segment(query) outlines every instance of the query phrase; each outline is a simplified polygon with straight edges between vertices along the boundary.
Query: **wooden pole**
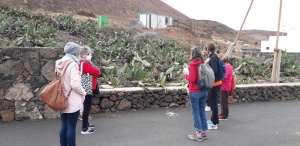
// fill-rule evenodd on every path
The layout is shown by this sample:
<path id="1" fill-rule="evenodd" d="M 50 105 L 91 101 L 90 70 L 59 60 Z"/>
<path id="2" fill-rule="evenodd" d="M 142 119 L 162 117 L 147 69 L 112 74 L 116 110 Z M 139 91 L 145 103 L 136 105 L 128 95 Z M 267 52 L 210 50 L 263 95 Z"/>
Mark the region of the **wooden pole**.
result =
<path id="1" fill-rule="evenodd" d="M 280 62 L 277 61 L 281 61 L 282 60 L 277 58 L 281 57 L 280 53 L 278 56 L 278 44 L 279 40 L 280 26 L 281 18 L 282 4 L 282 0 L 280 0 L 279 14 L 278 19 L 277 33 L 276 38 L 276 45 L 274 49 L 274 58 L 272 72 L 271 81 L 277 83 L 279 83 L 280 67 Z"/>
<path id="2" fill-rule="evenodd" d="M 229 57 L 231 56 L 233 49 L 239 36 L 244 24 L 246 20 L 250 10 L 254 1 L 255 0 L 252 0 L 245 16 L 241 26 L 235 39 L 233 43 L 234 44 L 230 44 L 227 50 L 225 55 Z"/>

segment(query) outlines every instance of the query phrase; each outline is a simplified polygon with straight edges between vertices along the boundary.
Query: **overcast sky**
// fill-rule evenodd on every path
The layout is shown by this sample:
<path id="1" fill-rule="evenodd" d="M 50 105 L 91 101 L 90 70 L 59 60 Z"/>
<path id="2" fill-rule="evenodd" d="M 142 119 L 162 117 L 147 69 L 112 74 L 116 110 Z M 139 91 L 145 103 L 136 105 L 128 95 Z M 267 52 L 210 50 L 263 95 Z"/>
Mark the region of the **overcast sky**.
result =
<path id="1" fill-rule="evenodd" d="M 239 29 L 245 16 L 249 6 L 252 0 L 161 0 L 186 15 L 191 18 L 199 20 L 210 20 L 217 21 L 226 25 L 236 30 Z M 280 0 L 254 0 L 252 7 L 245 23 L 243 29 L 251 29 L 272 30 L 276 32 L 277 28 L 279 9 Z M 281 22 L 281 30 L 288 31 L 295 27 L 299 28 L 300 24 L 300 0 L 283 0 Z"/>

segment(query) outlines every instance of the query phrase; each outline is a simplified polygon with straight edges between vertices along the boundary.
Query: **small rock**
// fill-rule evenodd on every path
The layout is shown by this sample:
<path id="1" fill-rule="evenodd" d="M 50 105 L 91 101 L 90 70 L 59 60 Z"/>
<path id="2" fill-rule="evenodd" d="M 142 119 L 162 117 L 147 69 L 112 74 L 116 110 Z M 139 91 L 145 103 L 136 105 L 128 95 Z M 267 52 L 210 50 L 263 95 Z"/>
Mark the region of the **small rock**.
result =
<path id="1" fill-rule="evenodd" d="M 111 95 L 109 98 L 109 100 L 114 102 L 118 100 L 117 96 L 115 95 Z"/>
<path id="2" fill-rule="evenodd" d="M 130 108 L 131 106 L 131 102 L 124 98 L 124 100 L 123 98 L 117 108 L 119 110 L 126 110 Z"/>
<path id="3" fill-rule="evenodd" d="M 99 104 L 100 99 L 97 97 L 92 97 L 92 105 L 96 105 Z"/>
<path id="4" fill-rule="evenodd" d="M 168 95 L 166 97 L 165 95 L 164 101 L 168 103 L 171 103 L 173 100 L 172 96 Z"/>
<path id="5" fill-rule="evenodd" d="M 92 105 L 90 111 L 90 113 L 95 114 L 99 113 L 100 111 L 100 107 L 97 105 Z"/>
<path id="6" fill-rule="evenodd" d="M 110 112 L 116 112 L 117 110 L 117 109 L 113 107 L 114 108 L 109 109 L 112 111 Z"/>
<path id="7" fill-rule="evenodd" d="M 132 104 L 137 104 L 138 100 L 139 99 L 133 99 L 132 102 Z"/>
<path id="8" fill-rule="evenodd" d="M 172 103 L 169 105 L 172 109 L 173 107 L 177 107 L 180 106 L 176 103 Z"/>
<path id="9" fill-rule="evenodd" d="M 8 110 L 4 110 L 6 111 L 1 111 L 2 122 L 10 122 L 14 121 L 14 113 Z"/>
<path id="10" fill-rule="evenodd" d="M 151 105 L 151 109 L 157 109 L 161 107 L 157 105 Z"/>
<path id="11" fill-rule="evenodd" d="M 103 98 L 105 99 L 102 99 L 101 104 L 101 108 L 105 109 L 109 109 L 113 107 L 114 106 L 114 102 L 109 101 L 107 98 Z"/>
<path id="12" fill-rule="evenodd" d="M 165 107 L 169 105 L 167 104 L 169 103 L 164 102 L 160 103 L 161 108 L 162 107 Z"/>
<path id="13" fill-rule="evenodd" d="M 124 96 L 125 93 L 123 92 L 118 92 L 117 94 L 119 97 Z"/>
<path id="14" fill-rule="evenodd" d="M 144 107 L 148 108 L 152 107 L 151 106 L 150 102 L 146 102 L 148 101 L 144 102 L 143 106 L 144 104 Z"/>
<path id="15" fill-rule="evenodd" d="M 144 109 L 143 103 L 137 103 L 137 108 L 142 109 Z"/>

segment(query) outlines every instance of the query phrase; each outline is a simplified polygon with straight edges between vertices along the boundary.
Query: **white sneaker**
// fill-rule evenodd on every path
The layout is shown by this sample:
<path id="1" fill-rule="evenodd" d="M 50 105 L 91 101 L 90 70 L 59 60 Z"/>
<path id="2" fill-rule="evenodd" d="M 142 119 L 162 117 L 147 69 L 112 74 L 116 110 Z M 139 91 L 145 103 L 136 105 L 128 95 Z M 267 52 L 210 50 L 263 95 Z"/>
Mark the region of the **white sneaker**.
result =
<path id="1" fill-rule="evenodd" d="M 201 136 L 197 137 L 196 135 L 188 135 L 188 139 L 198 141 L 200 142 L 203 141 L 203 137 Z"/>
<path id="2" fill-rule="evenodd" d="M 91 134 L 95 132 L 95 130 L 93 129 L 89 129 L 89 128 L 85 131 L 81 130 L 81 134 Z"/>
<path id="3" fill-rule="evenodd" d="M 214 130 L 218 129 L 218 126 L 213 124 L 209 124 L 208 127 L 209 130 Z"/>
<path id="4" fill-rule="evenodd" d="M 211 111 L 211 108 L 208 106 L 206 106 L 205 109 L 205 111 Z"/>

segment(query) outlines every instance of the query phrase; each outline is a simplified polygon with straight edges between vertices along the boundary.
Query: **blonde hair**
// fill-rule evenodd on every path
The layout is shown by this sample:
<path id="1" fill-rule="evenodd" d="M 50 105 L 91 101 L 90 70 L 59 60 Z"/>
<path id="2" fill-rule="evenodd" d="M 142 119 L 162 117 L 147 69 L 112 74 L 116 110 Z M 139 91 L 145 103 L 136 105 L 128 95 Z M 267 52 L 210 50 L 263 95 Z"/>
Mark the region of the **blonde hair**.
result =
<path id="1" fill-rule="evenodd" d="M 206 51 L 202 51 L 201 54 L 203 58 L 204 61 L 208 59 L 208 52 Z"/>

